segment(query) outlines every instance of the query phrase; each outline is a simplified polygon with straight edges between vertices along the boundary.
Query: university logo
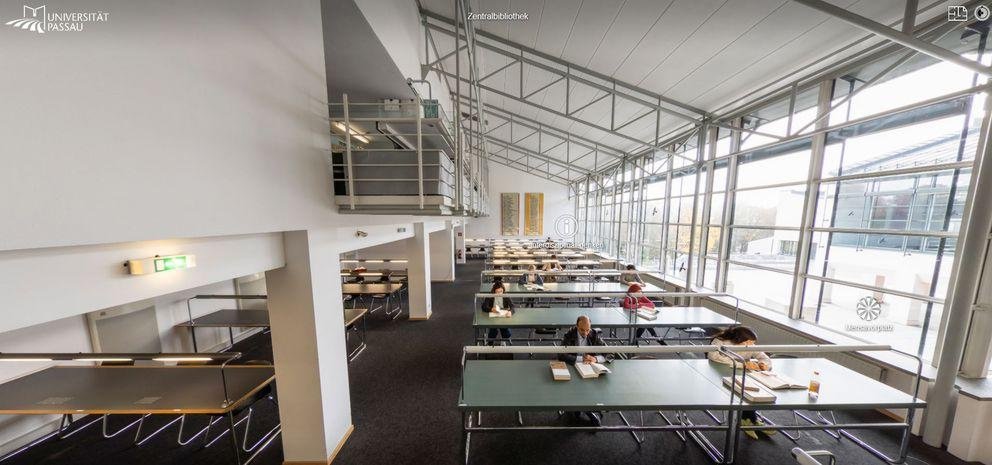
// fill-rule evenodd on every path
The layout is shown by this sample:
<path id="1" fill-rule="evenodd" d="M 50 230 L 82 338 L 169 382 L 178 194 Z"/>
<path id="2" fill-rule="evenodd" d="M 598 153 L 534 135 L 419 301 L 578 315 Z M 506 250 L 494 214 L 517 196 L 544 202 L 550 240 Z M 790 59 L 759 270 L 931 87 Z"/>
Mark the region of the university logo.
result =
<path id="1" fill-rule="evenodd" d="M 5 24 L 10 26 L 43 34 L 45 32 L 46 14 L 46 5 L 32 8 L 24 4 L 23 9 L 22 18 L 6 22 Z"/>
<path id="2" fill-rule="evenodd" d="M 24 5 L 22 11 L 22 18 L 8 21 L 4 24 L 15 28 L 44 34 L 51 32 L 82 32 L 89 23 L 101 23 L 109 21 L 109 13 L 104 11 L 60 10 L 56 9 L 48 10 L 46 5 L 34 7 Z"/>

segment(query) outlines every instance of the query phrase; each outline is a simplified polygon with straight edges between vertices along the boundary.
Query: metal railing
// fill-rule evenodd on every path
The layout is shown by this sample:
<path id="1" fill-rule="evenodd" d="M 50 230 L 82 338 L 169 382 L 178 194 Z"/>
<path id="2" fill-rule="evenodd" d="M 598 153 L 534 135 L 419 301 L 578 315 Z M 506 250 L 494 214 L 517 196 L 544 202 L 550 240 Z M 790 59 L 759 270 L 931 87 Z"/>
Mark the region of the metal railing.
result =
<path id="1" fill-rule="evenodd" d="M 349 100 L 348 95 L 343 94 L 341 103 L 328 103 L 332 130 L 343 142 L 334 151 L 330 165 L 336 187 L 335 195 L 347 197 L 347 210 L 357 210 L 361 200 L 356 192 L 356 182 L 381 184 L 366 195 L 387 196 L 411 196 L 407 192 L 391 193 L 385 190 L 386 183 L 416 183 L 416 207 L 423 211 L 431 196 L 441 197 L 430 202 L 440 209 L 469 205 L 478 206 L 463 213 L 478 215 L 488 212 L 486 187 L 482 181 L 483 163 L 476 167 L 455 148 L 466 145 L 455 143 L 453 122 L 436 100 L 422 100 L 418 94 L 413 100 L 356 103 Z M 408 162 L 356 163 L 355 153 L 387 153 L 391 151 L 413 153 L 416 157 Z M 389 168 L 415 170 L 417 175 L 395 176 L 381 176 L 382 171 Z M 437 158 L 425 162 L 426 152 L 436 152 Z M 364 177 L 355 177 L 359 168 L 366 172 Z M 368 169 L 381 174 L 374 177 L 367 175 Z M 340 192 L 339 183 L 343 183 L 345 192 Z M 376 128 L 362 127 L 373 123 Z"/>

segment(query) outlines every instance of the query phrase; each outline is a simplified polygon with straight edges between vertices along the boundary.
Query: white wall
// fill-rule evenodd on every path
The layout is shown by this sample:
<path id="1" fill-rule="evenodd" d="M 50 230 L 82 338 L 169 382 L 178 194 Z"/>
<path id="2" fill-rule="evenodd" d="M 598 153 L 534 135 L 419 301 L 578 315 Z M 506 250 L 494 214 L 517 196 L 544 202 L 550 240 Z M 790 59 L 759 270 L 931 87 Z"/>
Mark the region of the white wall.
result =
<path id="1" fill-rule="evenodd" d="M 542 238 L 550 236 L 557 239 L 559 235 L 555 231 L 555 220 L 564 215 L 574 215 L 574 201 L 567 198 L 567 187 L 554 183 L 542 178 L 494 163 L 490 163 L 490 173 L 489 182 L 490 188 L 489 217 L 469 219 L 466 228 L 466 238 L 496 238 L 503 237 L 500 233 L 500 194 L 504 192 L 515 192 L 520 194 L 520 222 L 519 233 L 523 234 L 524 194 L 528 192 L 534 193 L 539 192 L 544 192 L 544 233 Z M 521 236 L 504 236 L 506 237 L 525 237 Z"/>
<path id="2" fill-rule="evenodd" d="M 354 0 L 357 5 L 389 54 L 406 78 L 421 79 L 421 63 L 426 63 L 423 28 L 421 24 L 417 3 L 413 0 Z M 450 118 L 454 115 L 448 90 L 437 77 L 436 73 L 431 73 L 425 78 L 430 81 L 434 96 Z M 424 85 L 417 85 L 418 92 L 426 99 L 427 91 Z M 431 58 L 436 60 L 431 49 Z"/>
<path id="3" fill-rule="evenodd" d="M 81 33 L 30 34 L 7 27 L 0 29 L 0 55 L 8 72 L 0 73 L 0 101 L 5 102 L 0 123 L 6 132 L 0 197 L 19 201 L 0 203 L 0 250 L 179 237 L 191 237 L 291 230 L 339 222 L 333 207 L 325 151 L 329 146 L 321 23 L 318 1 L 273 2 L 261 0 L 150 2 L 94 0 L 82 4 L 64 3 L 66 9 L 100 10 L 111 14 L 111 22 L 92 24 Z M 0 16 L 20 15 L 20 5 L 4 4 Z M 49 13 L 61 5 L 49 2 Z"/>
<path id="4" fill-rule="evenodd" d="M 0 294 L 5 296 L 5 304 L 0 322 L 0 332 L 8 331 L 115 306 L 165 295 L 283 266 L 284 260 L 280 234 L 259 234 L 216 238 L 164 240 L 101 245 L 0 252 Z M 126 274 L 123 264 L 126 260 L 179 253 L 196 254 L 197 266 L 191 269 L 148 275 L 135 276 Z"/>
<path id="5" fill-rule="evenodd" d="M 446 227 L 443 229 L 429 234 L 430 264 L 430 281 L 445 281 L 450 282 L 455 280 L 455 242 L 454 229 Z"/>

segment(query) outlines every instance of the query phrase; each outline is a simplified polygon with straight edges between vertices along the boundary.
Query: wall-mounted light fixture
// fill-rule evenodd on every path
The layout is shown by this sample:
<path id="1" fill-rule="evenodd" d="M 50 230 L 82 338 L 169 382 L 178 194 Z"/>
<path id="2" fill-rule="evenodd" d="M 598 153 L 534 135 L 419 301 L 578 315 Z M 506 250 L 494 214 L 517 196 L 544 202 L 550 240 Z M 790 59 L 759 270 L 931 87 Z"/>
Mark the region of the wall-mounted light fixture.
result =
<path id="1" fill-rule="evenodd" d="M 364 231 L 359 230 L 355 232 L 356 237 L 367 237 L 368 235 L 368 233 Z"/>
<path id="2" fill-rule="evenodd" d="M 172 255 L 168 256 L 157 256 L 149 258 L 128 260 L 124 265 L 132 275 L 141 275 L 195 267 L 196 265 L 195 255 Z"/>

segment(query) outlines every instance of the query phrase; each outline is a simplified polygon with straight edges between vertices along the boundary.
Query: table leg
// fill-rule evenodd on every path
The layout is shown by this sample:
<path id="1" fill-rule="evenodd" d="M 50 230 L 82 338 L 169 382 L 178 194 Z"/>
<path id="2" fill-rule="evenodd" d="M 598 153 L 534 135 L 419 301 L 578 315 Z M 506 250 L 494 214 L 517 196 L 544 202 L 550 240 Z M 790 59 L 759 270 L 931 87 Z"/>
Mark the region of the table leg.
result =
<path id="1" fill-rule="evenodd" d="M 239 443 L 236 432 L 236 424 L 234 419 L 233 412 L 228 412 L 227 416 L 229 421 L 231 435 L 232 439 L 232 443 L 235 453 L 236 461 L 237 465 L 242 465 L 241 449 L 241 445 Z"/>
<path id="2" fill-rule="evenodd" d="M 467 429 L 472 427 L 472 414 L 464 412 L 463 410 L 462 415 L 463 435 L 462 447 L 463 452 L 464 464 L 468 465 L 470 454 L 470 444 L 471 434 Z"/>

